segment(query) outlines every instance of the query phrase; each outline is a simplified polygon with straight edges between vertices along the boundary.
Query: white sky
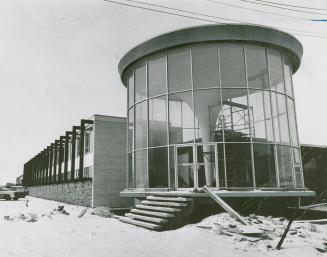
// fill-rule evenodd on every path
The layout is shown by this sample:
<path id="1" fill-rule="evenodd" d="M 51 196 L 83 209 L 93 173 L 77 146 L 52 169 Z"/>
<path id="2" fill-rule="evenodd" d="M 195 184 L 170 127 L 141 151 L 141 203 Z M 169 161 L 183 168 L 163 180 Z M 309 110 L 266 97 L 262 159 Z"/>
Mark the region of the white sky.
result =
<path id="1" fill-rule="evenodd" d="M 125 116 L 126 108 L 126 89 L 121 83 L 117 69 L 120 58 L 132 47 L 156 35 L 180 28 L 209 23 L 122 6 L 99 0 L 0 0 L 0 115 L 1 119 L 0 138 L 0 185 L 13 180 L 22 173 L 23 164 L 73 126 L 79 124 L 80 118 L 87 118 L 96 113 L 108 115 Z M 304 46 L 304 54 L 301 67 L 294 76 L 295 93 L 300 139 L 301 143 L 318 144 L 327 144 L 327 105 L 326 101 L 327 89 L 327 38 L 317 38 L 296 36 Z M 313 22 L 294 19 L 221 5 L 203 0 L 169 0 L 161 1 L 140 0 L 181 9 L 271 26 L 319 32 L 327 34 L 327 22 Z M 327 10 L 325 16 L 299 13 L 258 6 L 236 0 L 219 0 L 231 4 L 305 18 L 327 18 Z M 306 1 L 302 0 L 275 1 L 299 5 L 309 5 L 313 7 L 327 9 L 327 0 Z"/>

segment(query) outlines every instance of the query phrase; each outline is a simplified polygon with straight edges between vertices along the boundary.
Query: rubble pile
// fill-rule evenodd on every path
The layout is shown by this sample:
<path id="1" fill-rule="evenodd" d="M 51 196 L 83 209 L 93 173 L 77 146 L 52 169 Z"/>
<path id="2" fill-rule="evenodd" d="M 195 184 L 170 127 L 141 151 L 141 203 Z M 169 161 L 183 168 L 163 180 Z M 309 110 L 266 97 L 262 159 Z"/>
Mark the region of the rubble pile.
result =
<path id="1" fill-rule="evenodd" d="M 267 249 L 274 249 L 282 236 L 288 223 L 288 220 L 284 218 L 274 218 L 270 216 L 266 217 L 252 214 L 245 218 L 249 225 L 243 225 L 232 217 L 226 212 L 206 218 L 195 226 L 197 227 L 210 230 L 213 234 L 227 236 L 237 242 L 246 242 L 246 245 L 260 245 Z M 295 242 L 300 242 L 312 244 L 320 252 L 327 252 L 327 235 L 321 234 L 317 225 L 306 222 L 294 222 L 286 237 L 286 242 L 290 243 Z"/>

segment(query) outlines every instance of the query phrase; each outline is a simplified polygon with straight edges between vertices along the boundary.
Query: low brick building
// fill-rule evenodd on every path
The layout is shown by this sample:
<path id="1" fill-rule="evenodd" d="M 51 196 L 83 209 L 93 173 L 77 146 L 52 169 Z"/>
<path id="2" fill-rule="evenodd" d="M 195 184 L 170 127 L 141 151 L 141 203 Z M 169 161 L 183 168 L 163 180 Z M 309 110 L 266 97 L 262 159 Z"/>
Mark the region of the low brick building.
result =
<path id="1" fill-rule="evenodd" d="M 23 184 L 29 188 L 29 192 L 31 196 L 60 201 L 78 205 L 95 207 L 99 206 L 120 207 L 127 207 L 131 205 L 131 200 L 119 197 L 119 192 L 123 190 L 126 186 L 126 118 L 100 115 L 95 115 L 89 119 L 81 121 L 80 126 L 73 126 L 71 131 L 68 131 L 62 136 L 35 156 L 24 165 Z"/>

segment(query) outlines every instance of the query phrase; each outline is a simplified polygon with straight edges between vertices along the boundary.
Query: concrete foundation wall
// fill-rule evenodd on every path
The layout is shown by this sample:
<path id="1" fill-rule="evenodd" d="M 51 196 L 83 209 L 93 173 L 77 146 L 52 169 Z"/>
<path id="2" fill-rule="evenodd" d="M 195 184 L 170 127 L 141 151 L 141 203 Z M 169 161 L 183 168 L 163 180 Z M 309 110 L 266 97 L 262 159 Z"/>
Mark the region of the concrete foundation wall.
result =
<path id="1" fill-rule="evenodd" d="M 119 193 L 126 188 L 127 160 L 127 127 L 126 118 L 102 116 L 100 115 L 95 115 L 94 133 L 95 137 L 94 148 L 94 156 L 93 199 L 93 207 L 101 206 L 118 207 L 128 207 L 133 206 L 133 201 L 125 197 L 120 197 Z"/>
<path id="2" fill-rule="evenodd" d="M 29 195 L 35 197 L 58 201 L 75 205 L 87 206 L 87 207 L 91 206 L 92 202 L 92 181 L 84 181 L 82 182 L 78 182 L 58 184 L 37 186 L 29 187 Z"/>

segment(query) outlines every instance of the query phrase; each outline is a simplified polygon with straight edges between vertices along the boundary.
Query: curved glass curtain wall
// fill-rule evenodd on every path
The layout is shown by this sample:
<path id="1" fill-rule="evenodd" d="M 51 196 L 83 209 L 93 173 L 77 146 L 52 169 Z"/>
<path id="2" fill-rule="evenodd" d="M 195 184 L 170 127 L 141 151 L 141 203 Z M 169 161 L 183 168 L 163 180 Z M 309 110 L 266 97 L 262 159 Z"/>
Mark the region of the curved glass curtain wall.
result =
<path id="1" fill-rule="evenodd" d="M 212 143 L 209 147 L 215 147 L 218 171 L 218 179 L 213 175 L 212 179 L 219 182 L 219 188 L 235 188 L 239 187 L 260 188 L 304 188 L 296 122 L 291 65 L 288 57 L 279 50 L 258 45 L 235 43 L 207 43 L 187 46 L 165 51 L 146 57 L 129 67 L 124 77 L 128 88 L 128 155 L 129 163 L 128 188 L 176 188 L 175 167 L 176 146 L 182 145 Z M 210 186 L 216 186 L 216 184 L 209 181 Z M 192 159 L 195 155 L 187 157 Z"/>

